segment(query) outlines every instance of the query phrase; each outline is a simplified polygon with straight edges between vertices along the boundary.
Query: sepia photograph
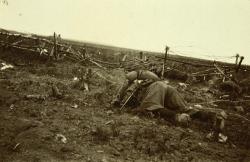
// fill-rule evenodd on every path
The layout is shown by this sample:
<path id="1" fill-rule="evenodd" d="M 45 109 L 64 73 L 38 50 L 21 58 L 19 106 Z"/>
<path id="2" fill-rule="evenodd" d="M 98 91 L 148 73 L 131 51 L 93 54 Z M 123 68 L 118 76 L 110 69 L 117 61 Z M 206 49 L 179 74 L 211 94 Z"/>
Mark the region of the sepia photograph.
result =
<path id="1" fill-rule="evenodd" d="M 186 162 L 250 162 L 250 0 L 70 0 L 0 0 L 0 162 L 173 162 L 177 161 Z"/>

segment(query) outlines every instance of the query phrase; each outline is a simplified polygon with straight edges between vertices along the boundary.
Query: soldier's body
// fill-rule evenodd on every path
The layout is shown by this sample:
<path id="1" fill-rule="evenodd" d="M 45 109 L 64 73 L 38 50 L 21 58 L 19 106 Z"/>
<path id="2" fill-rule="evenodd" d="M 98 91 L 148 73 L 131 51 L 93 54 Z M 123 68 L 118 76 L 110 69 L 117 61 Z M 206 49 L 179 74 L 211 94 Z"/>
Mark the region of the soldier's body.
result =
<path id="1" fill-rule="evenodd" d="M 221 132 L 224 127 L 225 117 L 224 113 L 220 113 L 208 112 L 195 109 L 190 107 L 186 102 L 179 92 L 173 87 L 169 85 L 164 81 L 163 81 L 154 73 L 147 70 L 139 70 L 137 71 L 132 71 L 126 74 L 126 80 L 123 85 L 120 89 L 113 103 L 116 106 L 120 106 L 123 99 L 126 93 L 126 91 L 135 81 L 142 80 L 142 81 L 139 85 L 138 91 L 139 91 L 136 95 L 137 100 L 139 103 L 137 109 L 136 107 L 137 112 L 152 112 L 159 115 L 166 120 L 170 120 L 181 123 L 189 123 L 192 119 L 196 119 L 201 120 L 207 122 L 214 122 L 214 131 Z"/>

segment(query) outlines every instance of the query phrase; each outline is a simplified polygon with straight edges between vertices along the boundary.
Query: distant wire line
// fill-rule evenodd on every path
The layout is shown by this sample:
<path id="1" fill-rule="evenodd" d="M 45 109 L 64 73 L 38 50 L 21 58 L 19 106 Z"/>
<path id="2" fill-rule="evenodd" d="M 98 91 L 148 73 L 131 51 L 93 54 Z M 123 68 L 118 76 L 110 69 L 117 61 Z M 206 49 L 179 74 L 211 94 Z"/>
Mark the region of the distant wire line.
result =
<path id="1" fill-rule="evenodd" d="M 196 55 L 198 55 L 202 57 L 217 59 L 232 59 L 236 57 L 235 55 L 228 56 L 214 55 L 210 53 L 213 53 L 209 50 L 204 48 L 198 47 L 194 45 L 182 45 L 180 46 L 174 46 L 175 48 L 178 47 L 176 48 L 181 47 L 192 47 L 192 49 L 197 49 L 202 50 L 205 52 L 201 52 L 204 54 L 200 54 L 200 52 L 179 50 L 179 49 L 174 51 L 172 50 L 169 51 L 173 53 L 173 54 L 185 56 L 191 56 L 195 54 Z M 191 54 L 192 53 L 194 54 Z"/>
<path id="2" fill-rule="evenodd" d="M 237 56 L 226 56 L 212 55 L 204 55 L 202 56 L 211 57 L 222 58 L 226 58 L 231 59 Z"/>
<path id="3" fill-rule="evenodd" d="M 193 52 L 196 54 L 202 57 L 211 58 L 219 60 L 223 60 L 221 59 L 227 60 L 235 58 L 237 56 L 221 56 L 217 55 L 205 54 L 198 54 L 197 52 Z M 193 55 L 194 54 L 190 54 L 192 53 L 191 51 L 189 54 L 185 52 L 183 52 L 179 50 L 177 51 L 178 50 L 174 50 L 176 51 L 170 50 L 171 54 L 179 55 L 184 56 L 189 56 L 189 57 Z"/>

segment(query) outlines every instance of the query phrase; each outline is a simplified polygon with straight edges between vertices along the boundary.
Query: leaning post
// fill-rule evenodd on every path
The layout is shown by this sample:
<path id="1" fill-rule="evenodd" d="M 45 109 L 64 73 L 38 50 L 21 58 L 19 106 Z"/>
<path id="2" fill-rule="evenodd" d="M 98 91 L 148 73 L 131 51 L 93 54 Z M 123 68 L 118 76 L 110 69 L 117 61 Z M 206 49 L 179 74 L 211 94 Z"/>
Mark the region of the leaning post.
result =
<path id="1" fill-rule="evenodd" d="M 244 59 L 244 56 L 241 56 L 240 59 L 237 69 L 236 70 L 236 74 L 238 72 Z"/>
<path id="2" fill-rule="evenodd" d="M 57 42 L 56 33 L 54 31 L 54 56 L 57 61 L 57 51 L 58 53 L 57 48 Z"/>
<path id="3" fill-rule="evenodd" d="M 169 48 L 170 47 L 166 46 L 165 51 L 165 55 L 162 69 L 161 78 L 163 79 L 164 78 L 165 68 L 166 62 L 168 55 Z"/>
<path id="4" fill-rule="evenodd" d="M 239 56 L 238 52 L 235 57 L 236 57 L 235 64 L 235 70 L 237 71 L 238 62 Z"/>
<path id="5" fill-rule="evenodd" d="M 142 50 L 139 54 L 139 57 L 142 61 L 143 57 L 143 53 Z"/>
<path id="6" fill-rule="evenodd" d="M 235 64 L 237 67 L 239 55 L 237 52 L 236 57 L 236 59 Z"/>

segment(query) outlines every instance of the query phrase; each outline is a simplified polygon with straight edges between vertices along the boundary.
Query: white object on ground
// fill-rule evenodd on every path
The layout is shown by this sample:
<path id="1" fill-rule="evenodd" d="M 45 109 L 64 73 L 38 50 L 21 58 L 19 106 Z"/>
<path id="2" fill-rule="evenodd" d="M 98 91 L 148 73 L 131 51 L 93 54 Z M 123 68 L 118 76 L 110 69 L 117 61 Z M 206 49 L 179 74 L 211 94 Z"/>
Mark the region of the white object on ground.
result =
<path id="1" fill-rule="evenodd" d="M 78 105 L 76 104 L 72 105 L 71 107 L 76 109 L 77 107 L 78 109 Z"/>
<path id="2" fill-rule="evenodd" d="M 0 63 L 2 64 L 2 68 L 1 66 L 0 70 L 10 69 L 8 68 L 14 68 L 14 66 L 9 64 L 4 63 Z"/>
<path id="3" fill-rule="evenodd" d="M 178 83 L 180 87 L 181 86 L 183 88 L 187 88 L 187 84 L 185 83 L 180 83 L 182 82 Z"/>
<path id="4" fill-rule="evenodd" d="M 57 141 L 60 141 L 64 143 L 67 143 L 67 140 L 65 136 L 61 134 L 56 134 L 56 137 L 55 137 Z"/>
<path id="5" fill-rule="evenodd" d="M 219 137 L 218 141 L 222 143 L 225 143 L 227 140 L 229 138 L 221 133 L 219 133 Z"/>
<path id="6" fill-rule="evenodd" d="M 211 133 L 207 134 L 206 138 L 211 140 L 214 136 L 214 132 L 209 132 Z"/>
<path id="7" fill-rule="evenodd" d="M 194 105 L 195 108 L 203 108 L 202 105 L 198 104 Z"/>
<path id="8" fill-rule="evenodd" d="M 79 80 L 78 77 L 74 77 L 73 80 L 74 81 L 78 81 Z"/>

